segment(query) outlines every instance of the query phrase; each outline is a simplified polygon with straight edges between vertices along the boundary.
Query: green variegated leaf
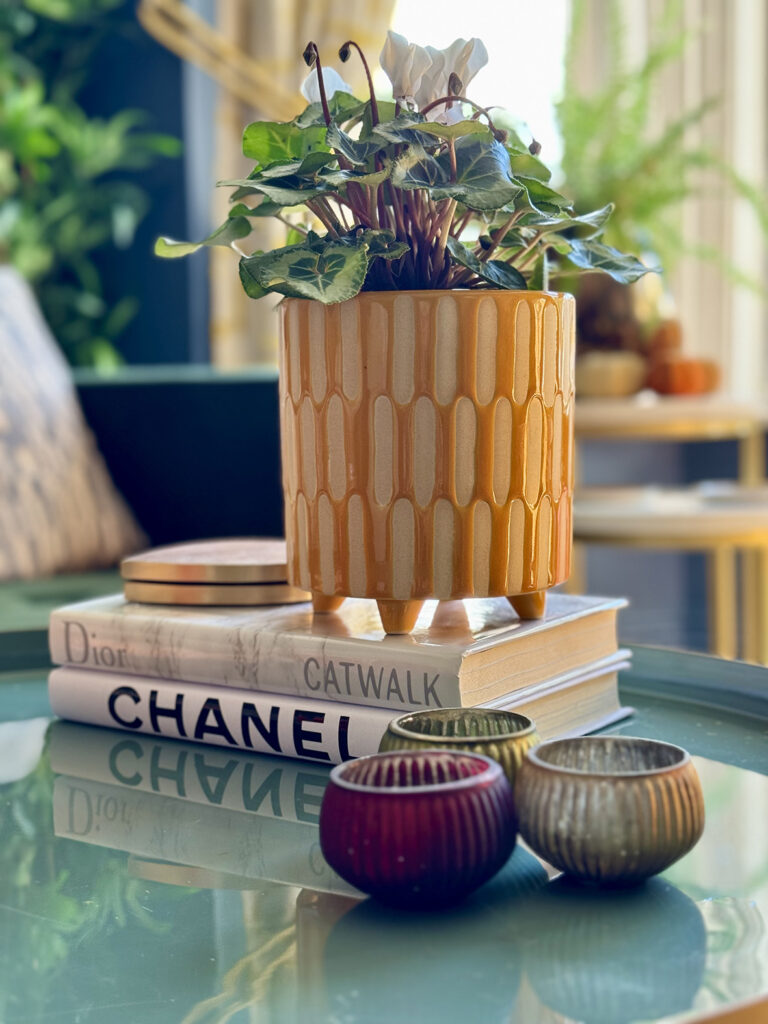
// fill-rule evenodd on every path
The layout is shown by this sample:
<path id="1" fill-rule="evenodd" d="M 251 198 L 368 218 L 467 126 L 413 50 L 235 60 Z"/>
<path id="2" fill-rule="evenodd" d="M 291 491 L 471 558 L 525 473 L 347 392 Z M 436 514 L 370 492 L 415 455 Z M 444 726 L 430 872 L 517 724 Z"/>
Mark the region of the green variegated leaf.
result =
<path id="1" fill-rule="evenodd" d="M 452 258 L 458 263 L 470 270 L 479 277 L 497 287 L 510 290 L 526 289 L 527 285 L 524 277 L 518 270 L 503 262 L 494 260 L 482 261 L 460 241 L 450 237 L 447 243 L 447 248 Z"/>
<path id="2" fill-rule="evenodd" d="M 369 102 L 362 101 L 347 93 L 338 91 L 328 100 L 329 110 L 332 118 L 339 123 L 344 123 L 362 116 L 366 108 L 370 106 Z M 291 123 L 303 130 L 310 126 L 322 126 L 324 132 L 326 127 L 322 106 L 319 102 L 311 104 Z"/>
<path id="3" fill-rule="evenodd" d="M 192 242 L 176 241 L 162 236 L 156 240 L 154 250 L 156 255 L 166 258 L 176 258 L 189 255 L 204 247 L 219 245 L 230 246 L 232 242 L 249 235 L 252 229 L 248 220 L 242 216 L 229 217 L 224 223 L 205 239 L 199 242 Z"/>
<path id="4" fill-rule="evenodd" d="M 395 163 L 392 173 L 392 180 L 394 185 L 405 190 L 422 189 L 432 189 L 439 185 L 445 185 L 449 180 L 448 174 L 438 160 L 417 147 L 410 147 Z"/>
<path id="5" fill-rule="evenodd" d="M 650 272 L 658 272 L 657 268 L 647 267 L 634 257 L 622 253 L 615 249 L 600 242 L 592 240 L 583 241 L 575 239 L 570 242 L 570 250 L 565 258 L 580 269 L 602 271 L 621 283 L 630 283 Z"/>
<path id="6" fill-rule="evenodd" d="M 436 122 L 424 122 L 418 127 L 421 132 L 433 135 L 442 140 L 457 139 L 472 135 L 481 136 L 489 141 L 493 138 L 491 131 L 485 123 L 478 120 L 464 120 L 451 124 L 444 124 Z"/>
<path id="7" fill-rule="evenodd" d="M 326 131 L 324 125 L 308 125 L 300 128 L 295 122 L 265 122 L 252 122 L 245 129 L 243 135 L 243 154 L 263 166 L 280 162 L 288 162 L 295 159 L 302 159 L 310 152 L 328 150 L 325 140 Z"/>
<path id="8" fill-rule="evenodd" d="M 378 118 L 379 123 L 387 123 L 393 121 L 396 115 L 396 104 L 391 101 L 387 101 L 377 100 Z M 361 124 L 360 137 L 365 138 L 369 137 L 374 128 L 372 114 L 372 110 L 370 101 L 363 106 L 365 107 L 361 119 Z"/>
<path id="9" fill-rule="evenodd" d="M 371 185 L 380 184 L 388 178 L 393 170 L 390 162 L 380 170 L 367 173 L 358 173 L 347 170 L 331 170 L 321 173 L 318 180 L 337 188 L 353 182 L 363 185 Z"/>
<path id="10" fill-rule="evenodd" d="M 551 177 L 551 172 L 547 166 L 540 160 L 527 151 L 520 153 L 507 147 L 510 157 L 511 172 L 515 176 L 531 177 L 543 182 L 548 182 Z"/>
<path id="11" fill-rule="evenodd" d="M 370 257 L 378 257 L 390 260 L 400 259 L 409 249 L 408 244 L 396 240 L 394 233 L 388 230 L 377 230 L 367 229 L 358 236 L 367 247 Z"/>
<path id="12" fill-rule="evenodd" d="M 414 146 L 424 150 L 430 149 L 435 150 L 441 143 L 441 139 L 432 133 L 422 130 L 427 123 L 422 115 L 415 112 L 407 111 L 388 121 L 382 120 L 379 124 L 372 128 L 368 134 L 372 138 L 378 139 L 382 147 L 391 144 Z"/>
<path id="13" fill-rule="evenodd" d="M 313 151 L 300 160 L 274 163 L 264 167 L 260 167 L 251 177 L 255 179 L 285 178 L 290 177 L 312 177 L 324 167 L 336 160 L 335 155 L 330 152 Z"/>
<path id="14" fill-rule="evenodd" d="M 261 218 L 274 216 L 281 212 L 284 207 L 273 203 L 260 196 L 261 201 L 257 204 L 251 207 L 244 203 L 240 202 L 235 203 L 230 210 L 228 216 L 232 218 L 240 216 L 255 218 Z"/>
<path id="15" fill-rule="evenodd" d="M 236 187 L 241 194 L 241 198 L 248 195 L 260 194 L 265 196 L 273 203 L 279 207 L 300 205 L 318 196 L 329 192 L 330 188 L 319 180 L 302 179 L 294 176 L 286 179 L 234 179 L 227 181 L 219 182 L 220 185 Z M 242 190 L 246 190 L 243 195 Z"/>
<path id="16" fill-rule="evenodd" d="M 337 153 L 342 155 L 350 162 L 356 165 L 366 165 L 382 148 L 381 141 L 375 137 L 364 140 L 354 139 L 333 122 L 328 128 L 326 135 L 326 142 Z"/>
<path id="17" fill-rule="evenodd" d="M 547 232 L 556 231 L 567 231 L 570 237 L 587 239 L 599 235 L 610 217 L 613 210 L 613 204 L 609 204 L 599 210 L 578 216 L 570 216 L 564 212 L 559 216 L 550 216 L 534 212 L 521 218 L 518 224 L 525 227 L 534 227 L 539 231 Z"/>
<path id="18" fill-rule="evenodd" d="M 557 192 L 541 181 L 536 178 L 527 176 L 516 176 L 514 180 L 524 189 L 525 194 L 532 209 L 537 212 L 558 215 L 560 210 L 569 210 L 572 206 L 571 200 Z"/>
<path id="19" fill-rule="evenodd" d="M 263 252 L 258 252 L 247 258 L 242 258 L 239 262 L 239 274 L 242 285 L 247 295 L 255 300 L 263 297 L 268 294 L 268 290 L 262 287 L 256 279 L 252 271 L 251 267 L 255 266 L 257 258 L 264 255 Z"/>
<path id="20" fill-rule="evenodd" d="M 439 184 L 432 190 L 433 199 L 454 198 L 473 210 L 496 210 L 512 202 L 521 191 L 521 186 L 511 177 L 509 157 L 503 145 L 495 140 L 490 143 L 477 137 L 469 136 L 457 140 L 455 144 L 456 168 L 456 181 L 451 180 L 450 153 L 442 153 L 437 160 L 443 172 L 443 179 L 448 184 Z"/>
<path id="21" fill-rule="evenodd" d="M 368 265 L 367 246 L 361 241 L 355 244 L 351 241 L 319 239 L 315 237 L 300 244 L 240 259 L 240 275 L 247 292 L 253 282 L 262 289 L 288 296 L 321 300 L 325 303 L 341 302 L 351 298 L 359 292 L 365 279 Z"/>

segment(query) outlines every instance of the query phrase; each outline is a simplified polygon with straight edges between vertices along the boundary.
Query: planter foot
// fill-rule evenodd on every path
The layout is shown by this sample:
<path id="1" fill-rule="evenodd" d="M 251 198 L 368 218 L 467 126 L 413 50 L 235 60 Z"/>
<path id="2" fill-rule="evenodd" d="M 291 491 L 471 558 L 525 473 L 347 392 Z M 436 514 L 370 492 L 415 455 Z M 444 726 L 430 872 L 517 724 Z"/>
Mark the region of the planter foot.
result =
<path id="1" fill-rule="evenodd" d="M 312 592 L 312 601 L 314 613 L 326 613 L 336 611 L 343 603 L 345 599 L 343 596 L 333 595 L 327 595 L 317 592 Z"/>
<path id="2" fill-rule="evenodd" d="M 546 610 L 546 590 L 535 592 L 515 596 L 511 596 L 507 598 L 515 611 L 522 620 L 531 620 L 540 619 L 544 617 Z"/>
<path id="3" fill-rule="evenodd" d="M 420 600 L 378 600 L 377 604 L 384 631 L 389 634 L 395 634 L 410 633 L 414 626 L 424 602 Z"/>

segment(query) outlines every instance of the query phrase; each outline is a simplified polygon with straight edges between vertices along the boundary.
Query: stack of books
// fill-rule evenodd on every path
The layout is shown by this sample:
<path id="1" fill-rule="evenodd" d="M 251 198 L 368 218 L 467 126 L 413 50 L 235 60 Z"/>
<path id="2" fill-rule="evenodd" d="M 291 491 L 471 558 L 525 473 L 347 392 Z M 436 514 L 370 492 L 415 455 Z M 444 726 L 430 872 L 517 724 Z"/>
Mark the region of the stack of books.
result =
<path id="1" fill-rule="evenodd" d="M 534 719 L 543 738 L 586 733 L 607 726 L 628 714 L 618 697 L 617 674 L 627 663 L 628 653 L 618 648 L 616 622 L 623 600 L 550 593 L 545 619 L 521 622 L 504 598 L 426 604 L 411 635 L 387 635 L 382 631 L 374 601 L 350 599 L 334 614 L 314 615 L 309 604 L 245 608 L 154 605 L 131 602 L 119 594 L 63 607 L 52 614 L 49 633 L 52 660 L 59 666 L 51 673 L 49 688 L 54 714 L 80 722 L 251 751 L 334 763 L 376 752 L 389 721 L 406 712 L 440 707 L 479 706 L 519 711 Z"/>

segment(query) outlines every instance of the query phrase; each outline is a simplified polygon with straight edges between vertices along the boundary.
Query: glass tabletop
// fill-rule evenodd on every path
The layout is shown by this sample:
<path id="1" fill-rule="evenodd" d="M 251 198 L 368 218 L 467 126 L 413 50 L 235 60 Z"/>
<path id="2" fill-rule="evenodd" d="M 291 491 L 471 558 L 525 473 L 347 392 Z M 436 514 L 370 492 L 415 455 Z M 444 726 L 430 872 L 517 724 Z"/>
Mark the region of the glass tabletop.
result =
<path id="1" fill-rule="evenodd" d="M 395 913 L 362 898 L 331 871 L 320 854 L 316 824 L 328 770 L 322 766 L 50 721 L 44 672 L 0 673 L 0 974 L 1 1022 L 244 1024 L 342 1024 L 404 1022 L 539 1024 L 688 1021 L 768 994 L 768 670 L 648 649 L 636 652 L 635 669 L 623 681 L 623 696 L 636 713 L 613 731 L 664 738 L 685 745 L 695 756 L 705 792 L 708 822 L 699 846 L 660 877 L 632 890 L 601 891 L 572 884 L 519 845 L 503 872 L 458 908 L 439 913 Z"/>

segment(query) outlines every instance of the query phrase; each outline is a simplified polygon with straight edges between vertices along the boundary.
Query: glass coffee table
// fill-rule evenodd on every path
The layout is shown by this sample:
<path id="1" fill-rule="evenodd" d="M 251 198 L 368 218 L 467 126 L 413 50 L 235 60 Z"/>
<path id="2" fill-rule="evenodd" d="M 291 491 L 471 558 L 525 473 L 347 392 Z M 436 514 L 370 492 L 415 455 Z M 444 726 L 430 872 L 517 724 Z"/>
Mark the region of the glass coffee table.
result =
<path id="1" fill-rule="evenodd" d="M 249 755 L 57 722 L 50 726 L 44 670 L 0 672 L 0 1019 L 6 1024 L 138 1024 L 267 1024 L 430 1024 L 627 1024 L 631 1022 L 721 1020 L 758 1024 L 768 1016 L 768 669 L 652 648 L 636 648 L 633 668 L 622 680 L 622 695 L 636 714 L 613 730 L 679 742 L 695 756 L 705 791 L 708 823 L 699 846 L 660 877 L 637 889 L 602 891 L 570 884 L 519 845 L 504 871 L 463 905 L 440 914 L 394 913 L 362 899 L 329 869 L 319 852 L 316 822 L 328 770 L 320 765 Z"/>

